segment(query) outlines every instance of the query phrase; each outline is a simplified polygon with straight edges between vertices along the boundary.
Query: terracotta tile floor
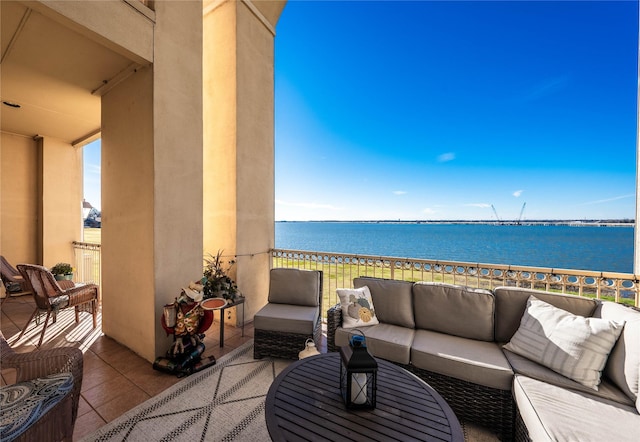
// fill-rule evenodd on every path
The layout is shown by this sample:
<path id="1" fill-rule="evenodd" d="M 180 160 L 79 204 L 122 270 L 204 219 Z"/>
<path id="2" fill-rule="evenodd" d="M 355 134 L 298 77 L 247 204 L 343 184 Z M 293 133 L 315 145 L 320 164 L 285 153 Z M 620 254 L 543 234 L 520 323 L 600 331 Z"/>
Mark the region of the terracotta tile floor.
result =
<path id="1" fill-rule="evenodd" d="M 80 313 L 80 323 L 75 322 L 72 308 L 60 312 L 56 323 L 48 326 L 42 348 L 49 348 L 67 345 L 77 346 L 84 351 L 84 363 L 82 391 L 77 420 L 74 431 L 74 440 L 78 440 L 179 381 L 176 376 L 153 370 L 152 364 L 112 339 L 102 334 L 100 326 L 93 331 L 90 313 Z M 17 337 L 35 307 L 31 296 L 22 296 L 2 299 L 0 328 L 11 346 L 18 352 L 35 351 L 42 325 L 37 326 L 32 322 L 22 339 L 17 343 Z M 206 347 L 204 356 L 213 355 L 218 359 L 254 337 L 252 323 L 245 324 L 244 337 L 241 336 L 241 328 L 232 327 L 225 324 L 224 348 L 219 347 L 219 323 L 217 319 L 206 333 L 205 343 Z M 6 369 L 1 371 L 2 384 L 15 382 L 15 373 Z"/>

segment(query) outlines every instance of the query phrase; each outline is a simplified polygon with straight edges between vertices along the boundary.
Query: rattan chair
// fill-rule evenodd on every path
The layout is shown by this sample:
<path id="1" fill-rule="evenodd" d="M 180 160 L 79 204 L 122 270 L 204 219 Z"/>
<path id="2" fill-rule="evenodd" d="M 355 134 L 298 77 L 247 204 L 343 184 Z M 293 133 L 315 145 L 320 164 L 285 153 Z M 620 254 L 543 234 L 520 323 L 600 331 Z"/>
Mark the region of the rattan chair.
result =
<path id="1" fill-rule="evenodd" d="M 50 349 L 38 350 L 26 353 L 16 353 L 8 344 L 0 331 L 0 353 L 3 369 L 12 368 L 16 370 L 16 383 L 32 381 L 38 378 L 44 378 L 52 374 L 71 373 L 72 377 L 72 389 L 62 399 L 41 415 L 32 416 L 27 422 L 19 421 L 21 434 L 14 433 L 9 439 L 20 441 L 35 441 L 60 440 L 71 441 L 74 427 L 77 416 L 83 375 L 83 354 L 78 348 L 68 347 L 61 347 Z M 44 391 L 37 391 L 40 395 L 48 393 Z"/>
<path id="2" fill-rule="evenodd" d="M 321 335 L 321 318 L 323 275 L 322 271 L 293 269 L 289 268 L 277 268 L 271 270 L 268 303 L 254 315 L 254 358 L 260 358 L 266 356 L 288 359 L 298 359 L 299 352 L 305 349 L 305 343 L 310 337 L 319 347 Z"/>
<path id="3" fill-rule="evenodd" d="M 0 255 L 0 276 L 9 294 L 11 293 L 28 292 L 28 284 L 18 270 L 13 267 L 6 259 L 4 256 Z"/>
<path id="4" fill-rule="evenodd" d="M 79 310 L 88 311 L 93 315 L 93 328 L 97 328 L 97 316 L 99 287 L 94 284 L 73 285 L 69 288 L 63 288 L 48 269 L 42 266 L 27 264 L 18 264 L 17 268 L 29 285 L 29 289 L 33 294 L 36 305 L 35 310 L 22 330 L 18 339 L 20 339 L 35 316 L 41 312 L 46 311 L 46 316 L 38 344 L 39 347 L 43 340 L 48 324 L 51 315 L 55 323 L 57 311 L 69 307 L 75 307 L 75 322 L 79 322 Z"/>

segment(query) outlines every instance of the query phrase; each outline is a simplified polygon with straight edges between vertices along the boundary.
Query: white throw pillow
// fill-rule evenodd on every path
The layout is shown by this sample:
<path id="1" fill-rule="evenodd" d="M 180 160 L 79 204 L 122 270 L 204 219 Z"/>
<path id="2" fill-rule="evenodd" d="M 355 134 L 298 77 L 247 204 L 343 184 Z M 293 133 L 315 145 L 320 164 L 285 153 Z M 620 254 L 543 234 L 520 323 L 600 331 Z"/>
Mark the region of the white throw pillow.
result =
<path id="1" fill-rule="evenodd" d="M 622 331 L 624 323 L 598 318 L 587 318 L 575 315 L 551 305 L 530 295 L 518 330 L 504 348 L 547 367 L 554 371 L 597 391 L 607 358 Z"/>
<path id="2" fill-rule="evenodd" d="M 336 290 L 339 297 L 342 311 L 342 328 L 352 328 L 360 326 L 366 326 L 375 325 L 379 323 L 377 318 L 375 312 L 370 291 L 367 285 L 357 289 L 349 289 L 341 288 Z"/>

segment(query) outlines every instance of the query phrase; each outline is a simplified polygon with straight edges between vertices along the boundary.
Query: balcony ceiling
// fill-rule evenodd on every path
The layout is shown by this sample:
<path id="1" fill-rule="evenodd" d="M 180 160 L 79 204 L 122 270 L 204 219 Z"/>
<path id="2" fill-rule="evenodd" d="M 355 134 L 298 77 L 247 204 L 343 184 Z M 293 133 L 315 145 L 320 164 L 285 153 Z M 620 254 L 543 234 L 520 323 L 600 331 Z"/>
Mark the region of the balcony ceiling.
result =
<path id="1" fill-rule="evenodd" d="M 57 138 L 72 144 L 100 130 L 100 88 L 130 66 L 131 61 L 51 19 L 17 2 L 1 1 L 0 5 L 1 27 L 0 41 L 2 62 L 0 66 L 0 122 L 2 131 L 31 137 L 39 135 Z M 19 108 L 7 106 L 4 102 L 16 104 Z"/>

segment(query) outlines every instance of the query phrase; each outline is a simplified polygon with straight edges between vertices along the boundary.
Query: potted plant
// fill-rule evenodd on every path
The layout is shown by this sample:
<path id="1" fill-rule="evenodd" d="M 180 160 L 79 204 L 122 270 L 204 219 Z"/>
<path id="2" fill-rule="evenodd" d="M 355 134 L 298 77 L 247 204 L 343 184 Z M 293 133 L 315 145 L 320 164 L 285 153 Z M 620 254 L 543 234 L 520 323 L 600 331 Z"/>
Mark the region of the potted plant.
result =
<path id="1" fill-rule="evenodd" d="M 73 267 L 68 263 L 59 262 L 50 269 L 56 280 L 72 280 L 73 276 Z"/>
<path id="2" fill-rule="evenodd" d="M 210 254 L 203 259 L 205 263 L 204 268 L 202 281 L 204 296 L 205 299 L 216 297 L 221 297 L 225 299 L 233 301 L 240 295 L 237 285 L 227 273 L 236 262 L 232 259 L 225 262 L 222 258 L 222 250 L 219 250 L 215 256 Z"/>

